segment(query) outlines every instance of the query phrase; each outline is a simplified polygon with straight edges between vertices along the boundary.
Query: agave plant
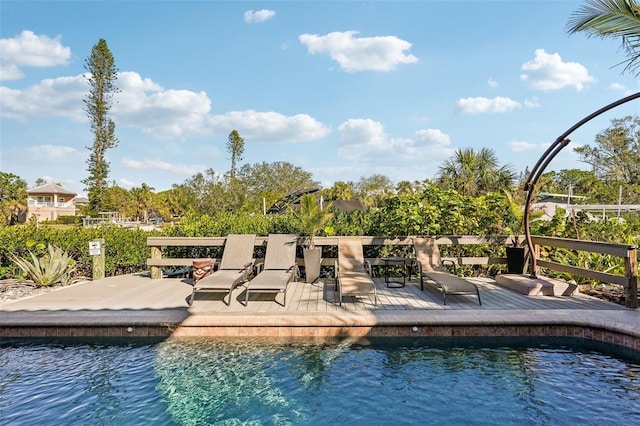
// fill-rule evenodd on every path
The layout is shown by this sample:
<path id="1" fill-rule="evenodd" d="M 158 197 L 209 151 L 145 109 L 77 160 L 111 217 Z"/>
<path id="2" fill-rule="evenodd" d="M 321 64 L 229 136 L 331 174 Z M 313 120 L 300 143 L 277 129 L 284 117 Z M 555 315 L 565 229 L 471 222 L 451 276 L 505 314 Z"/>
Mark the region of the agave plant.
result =
<path id="1" fill-rule="evenodd" d="M 52 245 L 48 245 L 47 252 L 42 257 L 38 258 L 33 252 L 29 251 L 32 261 L 22 259 L 14 255 L 10 256 L 13 261 L 37 284 L 41 286 L 48 286 L 59 283 L 66 285 L 70 283 L 73 274 L 77 269 L 76 261 L 60 248 Z"/>

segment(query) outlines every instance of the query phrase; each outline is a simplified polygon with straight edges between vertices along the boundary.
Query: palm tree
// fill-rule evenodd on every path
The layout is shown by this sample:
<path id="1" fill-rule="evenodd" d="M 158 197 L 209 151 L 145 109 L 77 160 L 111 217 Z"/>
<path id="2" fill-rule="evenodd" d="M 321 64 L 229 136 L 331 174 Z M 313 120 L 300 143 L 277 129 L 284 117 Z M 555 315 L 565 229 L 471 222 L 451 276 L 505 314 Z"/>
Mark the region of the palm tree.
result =
<path id="1" fill-rule="evenodd" d="M 640 6 L 633 0 L 587 0 L 586 4 L 571 14 L 567 26 L 567 31 L 571 34 L 584 31 L 589 37 L 593 36 L 603 38 L 621 38 L 623 47 L 627 55 L 627 60 L 620 63 L 627 63 L 623 71 L 629 70 L 637 76 L 640 65 Z"/>
<path id="2" fill-rule="evenodd" d="M 515 174 L 508 165 L 499 167 L 497 158 L 493 150 L 483 147 L 479 152 L 469 148 L 456 150 L 454 156 L 446 160 L 440 167 L 437 181 L 444 189 L 453 189 L 466 196 L 477 196 L 493 191 L 511 190 L 515 179 Z"/>

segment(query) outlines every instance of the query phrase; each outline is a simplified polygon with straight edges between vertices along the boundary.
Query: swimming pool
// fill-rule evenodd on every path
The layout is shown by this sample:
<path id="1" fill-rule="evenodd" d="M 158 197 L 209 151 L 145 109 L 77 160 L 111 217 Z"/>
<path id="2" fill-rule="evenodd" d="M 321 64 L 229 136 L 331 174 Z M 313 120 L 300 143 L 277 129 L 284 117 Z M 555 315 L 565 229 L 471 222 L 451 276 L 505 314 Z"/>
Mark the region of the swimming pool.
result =
<path id="1" fill-rule="evenodd" d="M 309 342 L 284 343 L 240 340 L 208 340 L 200 338 L 126 342 L 110 340 L 4 340 L 0 345 L 0 423 L 10 425 L 147 425 L 272 424 L 334 425 L 339 424 L 494 424 L 507 425 L 540 424 L 636 424 L 640 422 L 640 356 L 634 351 L 613 352 L 609 346 L 579 340 L 537 339 L 425 339 L 378 339 L 371 341 L 343 340 L 329 343 Z"/>

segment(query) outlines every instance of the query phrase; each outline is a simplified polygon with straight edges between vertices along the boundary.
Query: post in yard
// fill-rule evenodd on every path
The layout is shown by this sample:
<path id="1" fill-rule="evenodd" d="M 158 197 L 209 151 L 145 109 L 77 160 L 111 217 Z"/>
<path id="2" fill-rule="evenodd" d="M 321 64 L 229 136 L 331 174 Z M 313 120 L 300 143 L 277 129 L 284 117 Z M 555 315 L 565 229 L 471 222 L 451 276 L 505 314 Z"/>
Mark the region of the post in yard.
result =
<path id="1" fill-rule="evenodd" d="M 93 280 L 101 279 L 105 277 L 105 239 L 97 239 L 89 242 L 89 253 L 92 257 L 92 276 Z"/>

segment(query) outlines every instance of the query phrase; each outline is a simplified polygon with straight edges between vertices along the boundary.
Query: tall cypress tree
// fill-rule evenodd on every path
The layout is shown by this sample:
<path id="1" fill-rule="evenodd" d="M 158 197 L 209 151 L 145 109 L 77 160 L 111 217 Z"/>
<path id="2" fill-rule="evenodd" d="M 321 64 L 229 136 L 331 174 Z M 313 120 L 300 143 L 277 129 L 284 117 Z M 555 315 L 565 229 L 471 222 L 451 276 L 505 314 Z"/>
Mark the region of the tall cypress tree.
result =
<path id="1" fill-rule="evenodd" d="M 85 76 L 91 88 L 84 100 L 84 109 L 91 124 L 91 129 L 94 134 L 93 145 L 87 148 L 91 152 L 87 161 L 89 176 L 82 181 L 87 187 L 89 202 L 89 211 L 94 214 L 102 210 L 103 199 L 108 185 L 109 164 L 105 158 L 105 152 L 109 149 L 117 146 L 118 140 L 115 136 L 115 124 L 109 116 L 109 112 L 112 105 L 113 95 L 119 91 L 115 84 L 118 71 L 115 65 L 114 58 L 104 39 L 100 39 L 93 47 L 90 55 L 85 61 L 84 67 L 87 72 Z"/>

